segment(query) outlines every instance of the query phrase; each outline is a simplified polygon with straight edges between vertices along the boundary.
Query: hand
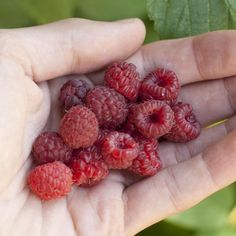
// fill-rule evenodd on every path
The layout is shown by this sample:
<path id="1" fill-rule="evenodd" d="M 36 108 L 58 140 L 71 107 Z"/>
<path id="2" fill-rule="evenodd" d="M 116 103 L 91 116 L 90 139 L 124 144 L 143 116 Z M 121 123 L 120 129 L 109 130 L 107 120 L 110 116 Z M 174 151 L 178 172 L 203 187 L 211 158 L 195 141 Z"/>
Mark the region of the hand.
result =
<path id="1" fill-rule="evenodd" d="M 60 87 L 65 82 L 66 77 L 45 82 L 50 79 L 69 74 L 82 74 L 97 70 L 117 60 L 124 60 L 136 51 L 142 45 L 145 34 L 144 24 L 139 20 L 131 20 L 111 23 L 97 22 L 79 19 L 71 19 L 43 26 L 29 28 L 9 30 L 0 30 L 0 87 L 1 91 L 0 102 L 1 111 L 0 122 L 0 214 L 0 236 L 14 236 L 39 235 L 48 236 L 101 235 L 124 234 L 124 207 L 122 199 L 122 192 L 124 188 L 121 178 L 118 174 L 111 175 L 109 179 L 102 184 L 91 189 L 79 188 L 75 187 L 70 197 L 48 202 L 42 202 L 30 192 L 26 184 L 26 177 L 31 165 L 30 151 L 33 141 L 46 125 L 49 131 L 58 125 L 59 115 L 57 100 Z"/>
<path id="2" fill-rule="evenodd" d="M 99 69 L 113 61 L 124 60 L 141 46 L 144 35 L 143 24 L 136 20 L 120 23 L 100 23 L 83 20 L 70 20 L 33 28 L 0 31 L 0 59 L 1 95 L 0 106 L 3 110 L 0 119 L 0 142 L 1 158 L 0 173 L 2 174 L 0 182 L 0 235 L 49 235 L 85 236 L 94 235 L 119 235 L 131 236 L 148 226 L 170 215 L 191 207 L 209 195 L 236 180 L 236 161 L 233 154 L 236 153 L 236 132 L 226 133 L 233 130 L 236 120 L 232 117 L 225 124 L 209 129 L 204 129 L 198 139 L 187 144 L 178 144 L 164 143 L 160 145 L 160 154 L 164 168 L 155 176 L 137 182 L 118 171 L 111 173 L 107 179 L 98 185 L 88 189 L 75 187 L 68 197 L 54 201 L 42 202 L 30 192 L 24 181 L 31 164 L 29 157 L 32 143 L 47 122 L 47 129 L 57 126 L 59 115 L 56 104 L 58 91 L 65 78 L 42 82 L 56 77 L 76 73 L 83 74 Z M 183 100 L 193 105 L 196 114 L 203 126 L 224 118 L 233 116 L 234 110 L 234 90 L 236 86 L 233 77 L 222 79 L 236 74 L 234 54 L 235 31 L 224 31 L 191 38 L 158 42 L 143 47 L 128 60 L 135 63 L 142 76 L 159 66 L 168 67 L 176 72 L 183 86 L 181 96 Z M 98 74 L 88 76 L 94 81 Z"/>

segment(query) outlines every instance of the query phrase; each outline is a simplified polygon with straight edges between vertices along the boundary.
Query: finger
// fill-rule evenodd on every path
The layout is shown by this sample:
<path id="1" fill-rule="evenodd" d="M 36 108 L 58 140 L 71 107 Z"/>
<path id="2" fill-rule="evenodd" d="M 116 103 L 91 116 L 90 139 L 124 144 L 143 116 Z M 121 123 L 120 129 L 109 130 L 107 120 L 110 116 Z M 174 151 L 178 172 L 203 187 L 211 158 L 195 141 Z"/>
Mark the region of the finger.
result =
<path id="1" fill-rule="evenodd" d="M 124 194 L 124 199 L 126 199 L 126 225 L 127 235 L 132 235 L 146 227 L 171 215 L 191 207 L 199 202 L 211 194 L 230 184 L 236 180 L 236 161 L 235 157 L 236 149 L 236 130 L 227 135 L 224 139 L 211 146 L 191 159 L 173 166 L 168 167 L 155 176 L 142 181 L 127 188 Z"/>
<path id="2" fill-rule="evenodd" d="M 5 46 L 2 50 L 2 54 L 6 54 L 22 65 L 27 75 L 32 76 L 37 82 L 68 74 L 79 73 L 86 73 L 90 71 L 95 70 L 107 64 L 117 60 L 121 60 L 129 56 L 137 50 L 142 43 L 145 36 L 145 30 L 144 25 L 139 19 L 131 19 L 109 23 L 103 22 L 98 22 L 81 19 L 69 19 L 46 25 L 20 29 L 8 30 L 1 30 L 1 43 Z"/>
<path id="3" fill-rule="evenodd" d="M 127 61 L 132 62 L 137 65 L 139 71 L 143 77 L 148 73 L 158 67 L 163 67 L 168 68 L 176 72 L 176 73 L 179 78 L 182 85 L 197 81 L 227 77 L 235 75 L 236 71 L 236 62 L 235 58 L 236 50 L 235 42 L 236 38 L 236 31 L 232 30 L 222 31 L 208 33 L 198 36 L 173 40 L 160 41 L 149 44 L 143 47 Z"/>
<path id="4" fill-rule="evenodd" d="M 221 79 L 213 81 L 209 81 L 196 83 L 184 86 L 180 92 L 180 99 L 184 102 L 189 103 L 192 105 L 195 114 L 202 126 L 207 126 L 213 123 L 223 119 L 231 117 L 235 113 L 236 109 L 236 77 L 235 76 L 224 79 Z"/>

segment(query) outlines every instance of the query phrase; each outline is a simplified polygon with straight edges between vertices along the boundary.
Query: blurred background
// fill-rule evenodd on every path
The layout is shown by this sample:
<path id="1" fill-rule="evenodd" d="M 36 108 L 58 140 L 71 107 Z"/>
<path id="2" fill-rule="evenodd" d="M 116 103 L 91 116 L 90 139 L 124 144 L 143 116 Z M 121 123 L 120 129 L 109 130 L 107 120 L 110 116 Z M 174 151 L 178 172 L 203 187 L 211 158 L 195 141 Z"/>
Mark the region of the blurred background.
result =
<path id="1" fill-rule="evenodd" d="M 0 28 L 12 28 L 29 26 L 47 23 L 53 21 L 70 17 L 78 17 L 96 20 L 109 21 L 133 17 L 140 17 L 144 22 L 147 29 L 147 36 L 144 43 L 149 43 L 157 40 L 177 38 L 215 30 L 224 29 L 236 28 L 236 0 L 120 0 L 118 1 L 106 0 L 13 0 L 9 1 L 5 0 L 0 0 Z M 215 194 L 188 211 L 169 218 L 139 233 L 138 236 L 152 236 L 156 235 L 163 236 L 236 236 L 236 185 L 234 184 Z"/>

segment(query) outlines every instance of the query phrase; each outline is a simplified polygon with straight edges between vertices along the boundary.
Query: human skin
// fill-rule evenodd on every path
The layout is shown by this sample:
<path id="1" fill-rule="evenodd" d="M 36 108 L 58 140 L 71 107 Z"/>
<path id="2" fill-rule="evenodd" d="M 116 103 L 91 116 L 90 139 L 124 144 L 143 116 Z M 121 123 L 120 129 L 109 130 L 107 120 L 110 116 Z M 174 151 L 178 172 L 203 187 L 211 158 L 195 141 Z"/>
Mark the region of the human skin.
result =
<path id="1" fill-rule="evenodd" d="M 234 114 L 236 109 L 236 52 L 236 31 L 220 31 L 189 38 L 156 42 L 141 47 L 145 34 L 144 24 L 138 19 L 112 23 L 96 22 L 79 19 L 70 19 L 43 26 L 8 30 L 0 30 L 0 85 L 1 93 L 0 106 L 2 111 L 0 118 L 0 174 L 0 236 L 26 235 L 61 236 L 131 236 L 152 224 L 193 206 L 211 194 L 234 182 L 236 178 L 236 132 L 232 130 L 236 127 Z M 135 63 L 142 77 L 160 65 L 176 71 L 182 86 L 180 96 L 182 100 L 190 103 L 203 127 L 222 119 L 229 118 L 226 122 L 213 128 L 203 129 L 199 138 L 186 144 L 177 144 L 165 142 L 160 143 L 160 156 L 164 167 L 156 176 L 141 180 L 121 171 L 113 171 L 102 183 L 90 188 L 75 187 L 68 197 L 52 201 L 43 202 L 30 192 L 26 184 L 26 177 L 31 165 L 30 152 L 33 141 L 43 129 L 56 130 L 61 114 L 59 110 L 57 98 L 60 87 L 67 79 L 68 74 L 76 74 L 95 83 L 100 83 L 103 72 L 90 73 L 102 69 L 111 62 L 125 60 Z"/>

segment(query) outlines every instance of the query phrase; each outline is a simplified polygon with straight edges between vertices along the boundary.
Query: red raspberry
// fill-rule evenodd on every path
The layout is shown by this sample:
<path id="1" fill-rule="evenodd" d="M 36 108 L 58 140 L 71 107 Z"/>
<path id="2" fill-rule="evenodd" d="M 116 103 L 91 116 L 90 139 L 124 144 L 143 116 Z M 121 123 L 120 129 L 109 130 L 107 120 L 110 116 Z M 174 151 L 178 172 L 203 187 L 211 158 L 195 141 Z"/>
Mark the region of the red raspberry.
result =
<path id="1" fill-rule="evenodd" d="M 32 152 L 34 160 L 37 164 L 44 164 L 50 162 L 57 161 L 68 162 L 71 157 L 72 153 L 72 149 L 69 148 L 63 141 L 59 134 L 55 132 L 45 132 L 41 134 L 40 134 L 35 141 L 33 147 Z"/>
<path id="2" fill-rule="evenodd" d="M 87 150 L 83 150 L 78 153 L 77 154 L 73 159 L 70 166 L 72 170 L 73 176 L 73 180 L 75 184 L 85 186 L 91 186 L 97 183 L 106 177 L 109 173 L 107 164 L 106 164 L 102 158 L 102 156 L 95 151 L 92 152 Z"/>
<path id="3" fill-rule="evenodd" d="M 64 164 L 60 162 L 56 161 L 57 162 L 48 163 L 37 167 L 33 169 L 30 173 L 28 177 L 28 184 L 30 188 L 40 199 L 45 200 L 49 200 L 58 198 L 66 195 L 70 192 L 72 183 L 72 174 L 70 168 L 68 167 Z"/>
<path id="4" fill-rule="evenodd" d="M 144 100 L 148 100 L 152 99 L 159 100 L 163 100 L 167 102 L 169 104 L 174 104 L 177 99 L 179 91 L 179 84 L 178 79 L 175 73 L 172 71 L 162 68 L 157 68 L 156 70 L 148 74 L 142 82 L 141 85 L 139 93 L 141 99 Z"/>
<path id="5" fill-rule="evenodd" d="M 74 107 L 73 107 L 66 113 L 61 121 L 60 128 L 59 132 L 63 139 L 66 144 L 72 148 L 77 149 L 75 148 L 86 147 L 90 146 L 96 141 L 98 134 L 98 122 L 96 117 L 94 113 L 87 108 L 79 105 Z"/>
<path id="6" fill-rule="evenodd" d="M 100 126 L 109 128 L 113 128 L 124 122 L 127 116 L 128 111 L 126 102 L 124 97 L 113 89 L 103 86 L 97 86 L 88 93 L 86 99 L 87 106 L 96 114 Z"/>
<path id="7" fill-rule="evenodd" d="M 139 132 L 148 138 L 158 138 L 169 132 L 173 125 L 174 115 L 174 114 L 170 107 L 165 102 L 153 100 L 149 100 L 140 104 L 138 104 L 131 108 L 135 111 L 130 113 L 131 117 L 128 119 L 131 119 L 137 128 Z"/>
<path id="8" fill-rule="evenodd" d="M 138 72 L 136 71 L 136 67 L 134 64 L 125 62 L 121 62 L 119 63 L 115 63 L 108 67 L 105 74 L 105 81 L 107 85 L 123 95 L 128 99 L 131 101 L 135 101 L 137 98 L 140 85 L 140 76 Z"/>
<path id="9" fill-rule="evenodd" d="M 108 134 L 105 139 L 102 146 L 102 154 L 106 162 L 110 168 L 117 169 L 125 169 L 131 166 L 133 159 L 137 158 L 138 152 L 138 145 L 130 135 L 128 134 L 123 133 L 114 131 Z"/>
<path id="10" fill-rule="evenodd" d="M 68 111 L 71 107 L 78 105 L 83 105 L 86 95 L 91 88 L 91 85 L 86 82 L 86 81 L 79 79 L 71 79 L 63 85 L 60 91 L 59 101 L 60 101 L 62 108 L 63 106 L 64 111 Z"/>
<path id="11" fill-rule="evenodd" d="M 132 165 L 129 169 L 130 170 L 142 176 L 151 176 L 156 174 L 161 167 L 161 163 L 158 154 L 158 143 L 156 139 L 148 138 L 146 138 L 141 135 L 137 135 L 133 136 L 136 142 L 138 142 L 139 146 L 139 153 L 137 157 L 133 160 Z"/>
<path id="12" fill-rule="evenodd" d="M 193 111 L 192 107 L 188 104 L 179 103 L 172 107 L 172 109 L 174 112 L 174 125 L 167 135 L 165 135 L 165 138 L 173 142 L 187 142 L 196 138 L 197 138 L 200 133 L 200 128 L 201 130 L 200 124 L 197 120 L 193 112 Z"/>

